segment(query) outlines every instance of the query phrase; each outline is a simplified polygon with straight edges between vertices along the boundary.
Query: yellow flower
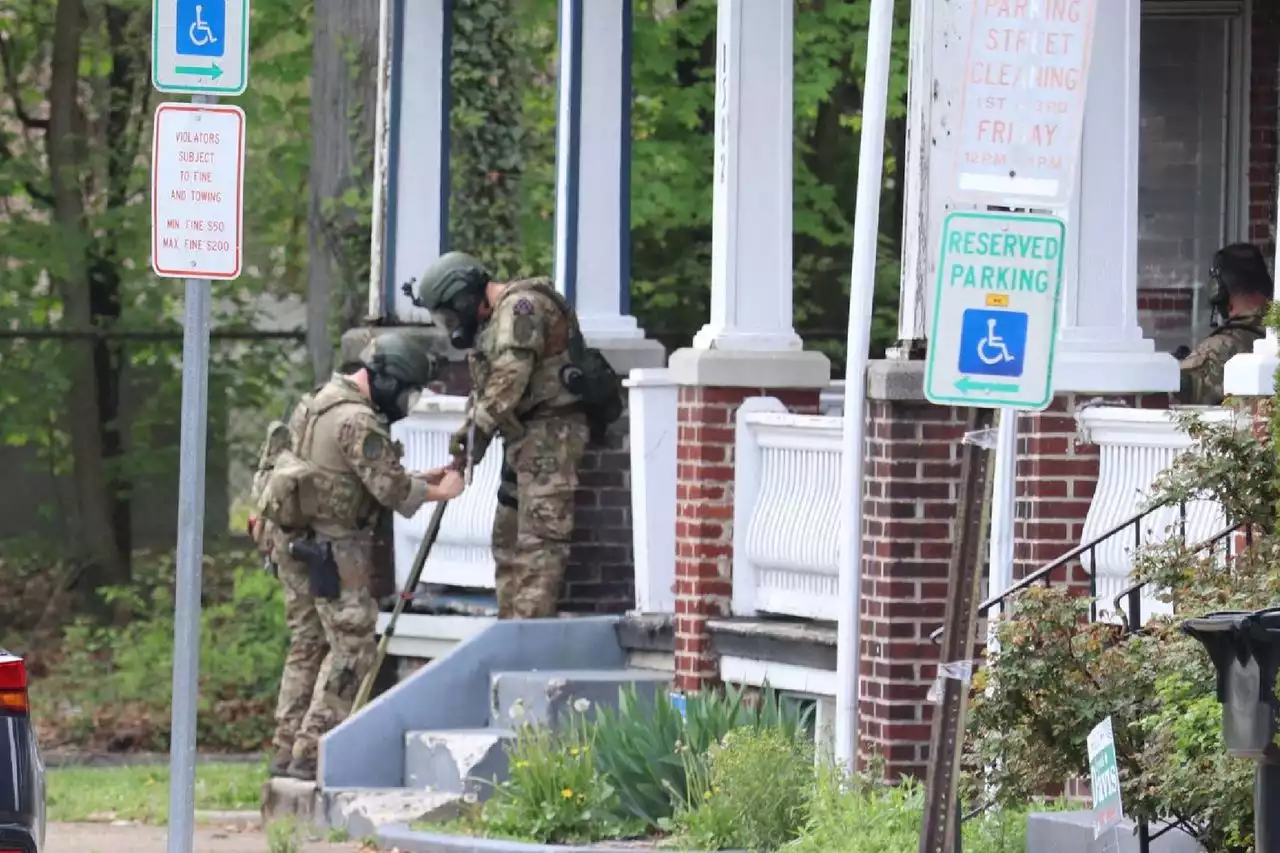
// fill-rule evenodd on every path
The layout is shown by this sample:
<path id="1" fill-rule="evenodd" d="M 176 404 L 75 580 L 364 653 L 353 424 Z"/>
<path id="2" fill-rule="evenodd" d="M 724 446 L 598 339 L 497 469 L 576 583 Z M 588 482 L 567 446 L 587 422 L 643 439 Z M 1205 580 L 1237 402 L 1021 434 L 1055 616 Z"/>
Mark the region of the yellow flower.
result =
<path id="1" fill-rule="evenodd" d="M 711 798 L 712 794 L 710 790 L 704 792 L 704 799 L 708 800 Z"/>
<path id="2" fill-rule="evenodd" d="M 566 799 L 571 799 L 573 796 L 573 791 L 569 788 L 564 788 L 561 793 L 562 797 Z"/>
<path id="3" fill-rule="evenodd" d="M 570 755 L 573 757 L 578 757 L 580 750 L 575 747 L 570 749 Z"/>
<path id="4" fill-rule="evenodd" d="M 527 768 L 529 765 L 529 761 L 520 760 L 515 763 L 516 768 L 519 769 Z"/>

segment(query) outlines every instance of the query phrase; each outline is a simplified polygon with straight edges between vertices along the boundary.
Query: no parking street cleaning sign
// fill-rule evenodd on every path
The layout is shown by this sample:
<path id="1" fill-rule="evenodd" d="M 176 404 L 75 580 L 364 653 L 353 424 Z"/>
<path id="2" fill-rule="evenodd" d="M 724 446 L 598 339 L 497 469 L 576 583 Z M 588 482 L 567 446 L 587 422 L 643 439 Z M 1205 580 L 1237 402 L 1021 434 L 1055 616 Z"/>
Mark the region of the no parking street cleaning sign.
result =
<path id="1" fill-rule="evenodd" d="M 1051 217 L 1021 214 L 958 212 L 949 214 L 943 225 L 941 256 L 935 290 L 925 386 L 926 397 L 935 404 L 1044 410 L 1053 398 L 1052 374 L 1058 328 L 1066 233 L 1062 221 Z"/>

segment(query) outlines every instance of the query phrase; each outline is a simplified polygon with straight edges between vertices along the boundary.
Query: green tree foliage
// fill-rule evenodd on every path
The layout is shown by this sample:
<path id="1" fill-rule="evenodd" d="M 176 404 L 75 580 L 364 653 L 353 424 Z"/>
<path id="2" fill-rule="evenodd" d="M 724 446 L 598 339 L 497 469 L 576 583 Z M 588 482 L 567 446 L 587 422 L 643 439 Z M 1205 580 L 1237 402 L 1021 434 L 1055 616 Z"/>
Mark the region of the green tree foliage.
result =
<path id="1" fill-rule="evenodd" d="M 45 469 L 68 478 L 77 504 L 54 513 L 56 539 L 75 546 L 90 588 L 124 581 L 130 576 L 132 495 L 159 468 L 172 467 L 179 395 L 181 282 L 153 277 L 149 261 L 149 174 L 153 111 L 160 99 L 150 84 L 151 4 L 138 0 L 107 2 L 13 0 L 0 23 L 0 257 L 0 327 L 30 334 L 0 340 L 0 437 L 5 446 L 32 449 Z M 309 64 L 307 7 L 282 0 L 254 4 L 253 84 L 237 103 L 246 110 L 248 135 L 245 273 L 237 282 L 214 283 L 215 327 L 247 328 L 258 319 L 261 294 L 296 294 L 305 260 L 305 134 Z M 267 345 L 214 346 L 210 382 L 212 411 L 259 408 L 278 394 L 285 348 Z M 140 401 L 126 412 L 130 397 Z"/>
<path id="2" fill-rule="evenodd" d="M 633 7 L 632 196 L 632 308 L 648 331 L 670 347 L 685 345 L 709 315 L 716 38 L 716 0 L 634 0 Z M 519 187 L 523 263 L 512 264 L 499 248 L 496 252 L 513 273 L 551 269 L 553 243 L 556 98 L 556 0 L 469 0 L 455 8 L 453 144 L 464 144 L 468 153 L 453 152 L 453 244 L 459 248 L 507 245 L 510 176 L 523 169 Z M 803 335 L 842 364 L 849 291 L 849 275 L 869 7 L 866 3 L 796 0 L 794 191 L 795 323 Z M 877 355 L 896 338 L 907 73 L 907 21 L 904 8 L 895 29 L 873 350 Z M 473 116 L 512 116 L 515 110 L 497 83 L 514 78 L 523 81 L 520 124 L 471 129 Z M 480 8 L 511 8 L 519 27 L 489 41 L 495 23 Z M 518 55 L 505 58 L 491 44 L 511 44 Z M 485 139 L 480 163 L 470 138 Z M 487 74 L 473 71 L 478 61 L 492 64 Z M 475 23 L 463 24 L 464 10 L 478 17 Z"/>

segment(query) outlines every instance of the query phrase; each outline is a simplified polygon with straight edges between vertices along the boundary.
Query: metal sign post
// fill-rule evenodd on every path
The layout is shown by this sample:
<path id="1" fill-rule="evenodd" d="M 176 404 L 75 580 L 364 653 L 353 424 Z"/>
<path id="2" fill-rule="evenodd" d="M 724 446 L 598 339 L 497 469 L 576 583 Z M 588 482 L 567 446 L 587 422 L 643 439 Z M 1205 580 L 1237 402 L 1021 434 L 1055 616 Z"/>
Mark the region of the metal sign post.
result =
<path id="1" fill-rule="evenodd" d="M 930 261 L 936 260 L 925 386 L 926 397 L 936 404 L 970 408 L 943 641 L 939 673 L 940 703 L 934 712 L 926 809 L 919 851 L 934 853 L 958 849 L 961 817 L 956 798 L 973 651 L 988 508 L 994 490 L 1000 511 L 992 562 L 993 584 L 1001 581 L 1011 559 L 1010 508 L 1016 464 L 1016 410 L 1044 410 L 1054 396 L 1053 374 L 1067 244 L 1066 227 L 1059 215 L 1075 195 L 1096 0 L 1050 0 L 1036 4 L 1014 0 L 955 0 L 934 10 L 928 58 L 935 71 L 930 80 L 930 137 L 940 140 L 939 158 L 950 165 L 950 175 L 925 187 L 920 202 L 936 214 L 923 232 Z M 1000 484 L 989 478 L 989 446 L 998 448 Z M 999 443 L 989 441 L 994 408 L 1003 409 Z"/>
<path id="2" fill-rule="evenodd" d="M 838 616 L 835 757 L 849 773 L 856 772 L 859 734 L 862 534 L 862 498 L 864 484 L 865 384 L 872 321 L 881 188 L 883 183 L 884 137 L 893 28 L 893 0 L 872 0 L 870 11 L 859 173 L 858 180 L 846 360 L 841 466 L 841 537 L 839 579 L 840 611 Z"/>
<path id="3" fill-rule="evenodd" d="M 241 95 L 247 87 L 249 39 L 249 0 L 153 0 L 152 82 L 159 92 L 193 93 L 192 103 L 161 103 L 155 111 L 151 177 L 151 265 L 158 278 L 185 278 L 178 514 L 170 762 L 170 806 L 167 837 L 167 853 L 193 853 L 194 806 L 206 473 L 209 355 L 213 279 L 235 280 L 243 269 L 243 195 L 245 152 L 245 116 L 238 106 L 216 106 L 218 95 Z"/>

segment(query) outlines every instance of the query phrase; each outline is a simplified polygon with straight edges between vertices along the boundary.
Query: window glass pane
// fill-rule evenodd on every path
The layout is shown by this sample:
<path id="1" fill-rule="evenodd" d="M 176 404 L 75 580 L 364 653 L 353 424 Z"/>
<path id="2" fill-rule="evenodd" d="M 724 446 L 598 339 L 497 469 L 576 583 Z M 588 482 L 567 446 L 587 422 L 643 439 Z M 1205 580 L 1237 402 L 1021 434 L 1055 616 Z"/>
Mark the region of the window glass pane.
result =
<path id="1" fill-rule="evenodd" d="M 1145 333 L 1167 352 L 1183 344 L 1192 345 L 1208 331 L 1209 312 L 1203 289 L 1213 252 L 1224 242 L 1224 205 L 1229 82 L 1226 49 L 1229 24 L 1225 19 L 1144 17 L 1142 24 L 1140 85 L 1139 243 L 1138 247 L 1140 319 Z"/>

